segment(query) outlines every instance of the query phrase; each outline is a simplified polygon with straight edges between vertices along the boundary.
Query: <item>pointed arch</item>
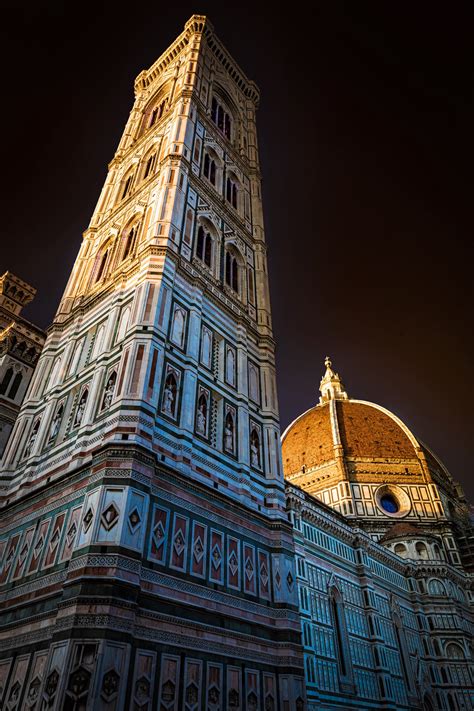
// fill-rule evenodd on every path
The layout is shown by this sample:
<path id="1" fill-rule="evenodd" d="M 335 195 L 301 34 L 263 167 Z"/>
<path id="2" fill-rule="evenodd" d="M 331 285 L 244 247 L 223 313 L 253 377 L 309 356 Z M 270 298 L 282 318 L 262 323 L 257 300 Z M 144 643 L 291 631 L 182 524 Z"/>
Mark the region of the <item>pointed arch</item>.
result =
<path id="1" fill-rule="evenodd" d="M 0 382 L 0 394 L 5 394 L 8 387 L 13 377 L 13 369 L 14 368 L 10 367 L 5 371 L 1 384 Z"/>

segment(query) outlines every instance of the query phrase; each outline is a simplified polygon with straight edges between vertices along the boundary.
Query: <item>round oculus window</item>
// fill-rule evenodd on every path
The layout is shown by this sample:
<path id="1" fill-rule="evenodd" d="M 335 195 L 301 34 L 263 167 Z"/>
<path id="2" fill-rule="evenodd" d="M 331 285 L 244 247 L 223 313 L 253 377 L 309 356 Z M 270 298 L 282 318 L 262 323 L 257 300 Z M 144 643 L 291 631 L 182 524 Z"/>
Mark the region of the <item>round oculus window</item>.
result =
<path id="1" fill-rule="evenodd" d="M 396 513 L 400 510 L 400 506 L 398 500 L 393 495 L 389 493 L 384 493 L 380 498 L 380 504 L 383 509 L 388 513 L 392 514 Z"/>

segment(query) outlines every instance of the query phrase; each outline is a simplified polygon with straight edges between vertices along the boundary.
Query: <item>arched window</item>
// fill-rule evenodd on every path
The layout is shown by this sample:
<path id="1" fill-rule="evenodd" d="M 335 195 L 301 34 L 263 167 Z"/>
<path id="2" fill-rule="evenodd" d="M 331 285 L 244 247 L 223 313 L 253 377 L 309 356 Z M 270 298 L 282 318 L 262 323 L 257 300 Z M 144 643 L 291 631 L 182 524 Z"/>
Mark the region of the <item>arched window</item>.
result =
<path id="1" fill-rule="evenodd" d="M 226 184 L 226 198 L 229 203 L 237 210 L 238 204 L 238 190 L 237 183 L 229 177 L 227 177 Z"/>
<path id="2" fill-rule="evenodd" d="M 427 585 L 429 594 L 439 596 L 446 596 L 446 591 L 443 582 L 438 579 L 434 578 L 429 580 Z"/>
<path id="3" fill-rule="evenodd" d="M 133 180 L 133 175 L 131 172 L 126 178 L 125 180 L 123 189 L 121 197 L 122 200 L 130 194 L 131 188 Z"/>
<path id="4" fill-rule="evenodd" d="M 54 362 L 52 367 L 51 372 L 49 383 L 49 388 L 53 387 L 57 384 L 62 360 L 61 357 L 57 357 Z"/>
<path id="5" fill-rule="evenodd" d="M 333 619 L 333 626 L 338 659 L 342 677 L 352 677 L 352 668 L 351 664 L 349 643 L 346 623 L 342 596 L 337 588 L 333 587 L 329 592 L 330 606 Z"/>
<path id="6" fill-rule="evenodd" d="M 8 387 L 13 376 L 13 368 L 9 367 L 6 371 L 0 385 L 0 394 L 4 394 L 6 391 Z"/>
<path id="7" fill-rule="evenodd" d="M 196 256 L 207 265 L 205 266 L 211 267 L 212 263 L 212 251 L 213 243 L 212 238 L 210 232 L 206 231 L 202 225 L 200 225 L 198 231 L 197 239 L 196 244 Z"/>
<path id="8" fill-rule="evenodd" d="M 109 253 L 109 249 L 106 249 L 100 258 L 99 265 L 96 276 L 95 281 L 96 283 L 99 282 L 104 274 L 107 261 Z"/>
<path id="9" fill-rule="evenodd" d="M 104 393 L 101 405 L 101 411 L 108 409 L 111 405 L 114 393 L 117 377 L 117 372 L 114 370 L 110 375 L 105 386 Z"/>
<path id="10" fill-rule="evenodd" d="M 239 268 L 238 264 L 237 259 L 230 251 L 227 251 L 225 261 L 225 283 L 237 293 L 239 293 Z"/>
<path id="11" fill-rule="evenodd" d="M 231 118 L 229 114 L 217 99 L 216 97 L 213 97 L 211 104 L 211 119 L 219 129 L 223 133 L 227 139 L 231 140 L 232 123 Z"/>
<path id="12" fill-rule="evenodd" d="M 422 542 L 417 542 L 415 546 L 415 549 L 418 557 L 424 560 L 428 560 L 428 551 L 426 545 Z"/>
<path id="13" fill-rule="evenodd" d="M 135 244 L 137 234 L 138 230 L 138 225 L 134 224 L 133 226 L 129 227 L 127 231 L 125 237 L 125 244 L 122 257 L 122 261 L 125 261 L 127 258 L 133 251 Z"/>
<path id="14" fill-rule="evenodd" d="M 186 244 L 191 245 L 192 238 L 193 216 L 193 211 L 189 208 L 186 213 L 184 235 L 183 239 Z"/>
<path id="15" fill-rule="evenodd" d="M 407 558 L 407 549 L 405 545 L 401 543 L 399 543 L 394 546 L 394 553 L 403 558 Z"/>
<path id="16" fill-rule="evenodd" d="M 433 547 L 433 552 L 436 560 L 442 560 L 442 558 L 440 548 L 437 544 L 434 544 Z"/>
<path id="17" fill-rule="evenodd" d="M 454 642 L 451 642 L 446 645 L 445 649 L 445 653 L 446 657 L 453 659 L 465 659 L 464 651 L 460 645 Z"/>
<path id="18" fill-rule="evenodd" d="M 152 154 L 148 156 L 147 161 L 146 159 L 143 175 L 143 179 L 145 179 L 149 177 L 152 173 L 154 169 L 154 166 L 156 157 L 156 153 L 152 153 Z"/>
<path id="19" fill-rule="evenodd" d="M 14 400 L 16 396 L 21 383 L 23 378 L 23 374 L 21 372 L 17 372 L 15 376 L 8 392 L 8 397 Z"/>
<path id="20" fill-rule="evenodd" d="M 76 371 L 78 367 L 81 354 L 83 346 L 83 340 L 81 339 L 77 344 L 75 348 L 74 353 L 69 366 L 68 376 L 73 375 Z"/>
<path id="21" fill-rule="evenodd" d="M 204 166 L 203 171 L 204 175 L 209 181 L 212 185 L 216 186 L 216 163 L 214 159 L 210 157 L 209 153 L 206 153 L 204 159 Z"/>

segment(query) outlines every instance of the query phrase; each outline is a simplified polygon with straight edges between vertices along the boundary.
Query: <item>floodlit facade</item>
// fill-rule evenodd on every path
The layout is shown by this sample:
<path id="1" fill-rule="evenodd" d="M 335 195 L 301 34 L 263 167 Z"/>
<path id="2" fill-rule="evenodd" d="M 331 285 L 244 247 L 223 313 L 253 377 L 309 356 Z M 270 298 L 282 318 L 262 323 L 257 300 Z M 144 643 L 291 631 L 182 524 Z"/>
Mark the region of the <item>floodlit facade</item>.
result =
<path id="1" fill-rule="evenodd" d="M 469 710 L 474 708 L 473 685 L 473 583 L 472 528 L 465 498 L 441 462 L 394 414 L 376 404 L 350 399 L 327 358 L 319 404 L 302 414 L 286 429 L 281 442 L 287 489 L 287 504 L 294 531 L 308 702 L 308 709 L 380 709 Z"/>
<path id="2" fill-rule="evenodd" d="M 1 640 L 0 679 L 5 708 L 66 709 L 213 709 L 303 709 L 305 690 L 292 533 L 285 509 L 272 334 L 255 118 L 259 92 L 224 48 L 205 17 L 194 15 L 168 50 L 136 80 L 133 107 L 39 361 L 28 394 L 10 438 L 3 461 L 3 566 L 1 576 L 4 624 Z"/>

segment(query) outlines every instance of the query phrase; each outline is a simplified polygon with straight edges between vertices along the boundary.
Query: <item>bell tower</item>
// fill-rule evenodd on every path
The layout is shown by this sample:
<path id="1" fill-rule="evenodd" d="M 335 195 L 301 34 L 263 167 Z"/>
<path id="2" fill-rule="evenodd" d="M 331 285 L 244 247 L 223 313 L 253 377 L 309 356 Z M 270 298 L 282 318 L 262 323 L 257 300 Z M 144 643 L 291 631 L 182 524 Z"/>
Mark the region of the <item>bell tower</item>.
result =
<path id="1" fill-rule="evenodd" d="M 187 709 L 304 708 L 304 688 L 291 531 L 285 513 L 274 356 L 255 119 L 260 94 L 220 42 L 206 17 L 193 15 L 178 38 L 150 68 L 137 76 L 133 107 L 67 285 L 4 456 L 2 472 L 5 530 L 2 582 L 13 605 L 25 584 L 32 593 L 9 642 L 14 651 L 21 644 L 26 663 L 14 654 L 6 678 L 6 700 L 13 686 L 23 699 L 37 692 L 48 708 L 62 708 L 86 699 L 91 708 Z M 32 597 L 47 601 L 41 628 L 37 628 L 28 610 Z M 34 640 L 25 653 L 25 635 Z"/>

